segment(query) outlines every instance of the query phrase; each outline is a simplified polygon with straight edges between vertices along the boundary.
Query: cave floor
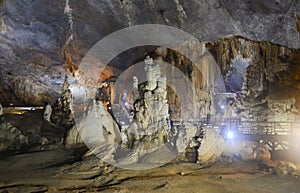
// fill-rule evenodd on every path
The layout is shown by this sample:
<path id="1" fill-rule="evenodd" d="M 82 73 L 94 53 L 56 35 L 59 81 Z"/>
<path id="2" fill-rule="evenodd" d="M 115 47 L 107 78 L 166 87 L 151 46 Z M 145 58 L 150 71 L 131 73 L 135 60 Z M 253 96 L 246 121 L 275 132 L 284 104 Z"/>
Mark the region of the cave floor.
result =
<path id="1" fill-rule="evenodd" d="M 259 170 L 256 162 L 241 162 L 229 163 L 219 162 L 209 166 L 204 167 L 198 164 L 184 163 L 179 164 L 171 163 L 161 167 L 147 170 L 128 170 L 116 168 L 106 164 L 94 156 L 89 156 L 79 159 L 73 155 L 81 153 L 70 149 L 59 148 L 54 150 L 41 151 L 21 154 L 0 159 L 0 192 L 87 192 L 118 192 L 122 193 L 137 192 L 170 192 L 174 193 L 178 192 L 217 193 L 223 192 L 240 193 L 256 192 L 265 193 L 285 193 L 299 192 L 300 188 L 300 178 L 293 176 L 277 176 L 271 172 Z"/>

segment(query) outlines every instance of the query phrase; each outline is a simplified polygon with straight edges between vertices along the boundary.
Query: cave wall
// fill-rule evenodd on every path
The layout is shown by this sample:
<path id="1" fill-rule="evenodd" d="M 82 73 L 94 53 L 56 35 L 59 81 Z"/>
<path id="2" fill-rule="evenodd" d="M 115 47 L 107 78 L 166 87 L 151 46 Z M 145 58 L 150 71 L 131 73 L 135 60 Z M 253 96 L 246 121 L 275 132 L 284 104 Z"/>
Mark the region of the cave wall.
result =
<path id="1" fill-rule="evenodd" d="M 214 56 L 220 68 L 223 75 L 225 75 L 225 80 L 229 85 L 227 86 L 233 86 L 234 82 L 230 82 L 230 76 L 235 73 L 244 73 L 244 77 L 246 72 L 247 72 L 250 77 L 250 71 L 254 72 L 257 76 L 250 78 L 253 81 L 245 84 L 243 89 L 246 89 L 242 92 L 248 92 L 250 86 L 255 87 L 257 93 L 260 88 L 262 92 L 267 91 L 268 89 L 267 83 L 273 83 L 276 81 L 276 77 L 279 72 L 287 70 L 290 64 L 295 63 L 293 59 L 298 53 L 295 49 L 289 49 L 289 48 L 268 42 L 262 41 L 252 41 L 248 39 L 238 36 L 234 37 L 223 38 L 218 41 L 214 43 L 208 43 L 207 46 L 208 48 Z M 227 88 L 231 91 L 243 91 L 241 90 L 235 90 L 239 88 Z M 240 65 L 245 65 L 243 71 L 242 69 L 238 69 Z M 257 80 L 259 82 L 253 82 Z M 236 61 L 238 59 L 241 61 Z"/>
<path id="2" fill-rule="evenodd" d="M 292 48 L 300 48 L 299 24 L 300 2 L 291 0 L 279 1 L 257 0 L 210 0 L 193 0 L 189 1 L 169 0 L 164 1 L 154 0 L 103 0 L 99 1 L 89 0 L 78 1 L 74 0 L 52 0 L 38 1 L 28 0 L 24 1 L 12 0 L 1 0 L 0 18 L 1 22 L 0 33 L 0 79 L 1 83 L 0 90 L 0 102 L 6 104 L 12 102 L 16 104 L 38 105 L 50 101 L 52 97 L 57 97 L 60 91 L 59 86 L 62 84 L 65 72 L 63 65 L 66 61 L 66 53 L 70 56 L 72 61 L 78 66 L 81 59 L 92 46 L 103 37 L 119 29 L 129 26 L 150 23 L 162 24 L 176 27 L 184 30 L 205 42 L 214 42 L 225 36 L 232 35 L 238 35 L 257 41 L 267 41 Z"/>
<path id="3" fill-rule="evenodd" d="M 299 61 L 300 53 L 299 49 L 294 49 L 264 41 L 254 41 L 239 36 L 235 37 L 229 37 L 223 38 L 213 43 L 208 43 L 207 46 L 217 62 L 221 70 L 224 77 L 226 88 L 228 92 L 234 92 L 239 94 L 238 104 L 236 104 L 237 115 L 241 116 L 248 119 L 258 119 L 271 120 L 272 116 L 276 120 L 293 120 L 297 117 L 298 113 L 297 109 L 300 109 L 300 96 L 299 83 L 300 65 Z"/>

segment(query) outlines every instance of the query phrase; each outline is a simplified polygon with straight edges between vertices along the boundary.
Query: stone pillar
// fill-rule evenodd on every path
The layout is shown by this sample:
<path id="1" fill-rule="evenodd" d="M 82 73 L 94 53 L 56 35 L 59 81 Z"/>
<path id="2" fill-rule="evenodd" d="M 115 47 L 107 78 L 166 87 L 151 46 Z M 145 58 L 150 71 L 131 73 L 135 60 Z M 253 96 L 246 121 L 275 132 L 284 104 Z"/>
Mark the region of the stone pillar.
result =
<path id="1" fill-rule="evenodd" d="M 0 117 L 3 113 L 3 108 L 1 104 L 0 105 Z"/>
<path id="2" fill-rule="evenodd" d="M 135 76 L 133 76 L 133 89 L 134 101 L 138 99 L 139 97 L 138 82 L 138 78 Z"/>
<path id="3" fill-rule="evenodd" d="M 71 128 L 74 124 L 74 119 L 72 103 L 72 94 L 70 88 L 69 90 L 70 85 L 68 82 L 68 77 L 66 74 L 64 82 L 62 86 L 62 106 L 63 116 L 61 121 L 61 125 L 65 126 L 67 128 Z"/>
<path id="4" fill-rule="evenodd" d="M 51 120 L 52 108 L 50 104 L 46 104 L 48 105 L 45 107 L 44 115 L 43 116 L 44 120 L 51 122 L 50 118 Z"/>

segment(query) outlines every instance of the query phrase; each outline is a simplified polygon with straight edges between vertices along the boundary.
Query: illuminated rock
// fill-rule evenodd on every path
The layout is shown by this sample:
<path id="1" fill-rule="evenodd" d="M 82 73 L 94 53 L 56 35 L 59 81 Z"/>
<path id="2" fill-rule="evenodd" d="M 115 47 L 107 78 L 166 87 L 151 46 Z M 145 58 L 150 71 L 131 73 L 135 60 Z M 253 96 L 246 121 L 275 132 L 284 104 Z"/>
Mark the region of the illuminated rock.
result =
<path id="1" fill-rule="evenodd" d="M 284 176 L 288 174 L 287 169 L 286 163 L 284 161 L 280 161 L 276 166 L 275 171 L 277 175 L 281 175 Z"/>
<path id="2" fill-rule="evenodd" d="M 145 68 L 147 79 L 146 85 L 138 90 L 138 81 L 136 77 L 133 77 L 134 81 L 133 86 L 135 98 L 134 105 L 133 114 L 133 118 L 128 128 L 122 128 L 123 144 L 128 148 L 139 153 L 131 154 L 139 157 L 145 154 L 153 151 L 167 142 L 167 136 L 170 129 L 169 120 L 169 116 L 167 99 L 166 82 L 166 78 L 160 74 L 160 69 L 159 65 L 154 62 L 152 58 L 148 57 L 145 60 Z M 136 160 L 136 158 L 134 159 L 128 158 L 128 160 Z"/>
<path id="3" fill-rule="evenodd" d="M 68 81 L 68 77 L 66 74 L 64 82 L 61 89 L 61 97 L 59 98 L 58 99 L 53 111 L 51 118 L 51 119 L 54 124 L 62 126 L 68 129 L 72 127 L 74 124 L 74 113 L 72 105 L 73 105 L 71 89 L 70 91 L 70 85 Z"/>
<path id="4" fill-rule="evenodd" d="M 254 151 L 256 155 L 256 161 L 265 163 L 266 162 L 270 161 L 271 159 L 271 154 L 269 150 L 266 146 L 259 145 Z"/>
<path id="5" fill-rule="evenodd" d="M 50 118 L 51 120 L 52 108 L 50 104 L 47 104 L 44 111 L 44 115 L 43 116 L 44 120 L 51 122 L 51 121 Z"/>
<path id="6" fill-rule="evenodd" d="M 198 150 L 198 161 L 196 162 L 203 164 L 212 163 L 214 162 L 220 157 L 224 150 L 225 146 L 225 142 L 221 135 L 219 135 L 219 133 L 213 129 L 212 128 L 208 128 L 207 127 L 205 136 L 201 142 L 201 145 L 199 149 Z"/>
<path id="7" fill-rule="evenodd" d="M 271 121 L 292 121 L 296 120 L 298 113 L 298 111 L 295 104 L 296 104 L 296 100 L 294 97 L 282 99 L 280 99 L 268 97 L 267 99 L 268 109 L 269 109 L 268 116 L 268 120 Z"/>
<path id="8" fill-rule="evenodd" d="M 297 169 L 297 168 L 294 163 L 290 162 L 281 161 L 279 162 L 278 163 L 275 168 L 275 174 L 283 176 L 290 175 L 294 176 L 298 176 L 297 171 L 296 173 Z"/>
<path id="9" fill-rule="evenodd" d="M 134 100 L 137 100 L 139 97 L 138 83 L 138 79 L 135 75 L 133 78 L 133 88 Z"/>
<path id="10" fill-rule="evenodd" d="M 107 111 L 102 102 L 98 101 L 97 103 L 94 99 L 94 102 L 89 105 L 87 112 L 83 116 L 80 122 L 70 129 L 67 135 L 65 140 L 65 144 L 70 146 L 82 143 L 85 143 L 92 150 L 94 150 L 105 145 L 119 144 L 121 140 L 120 132 L 118 126 L 111 116 Z"/>
<path id="11" fill-rule="evenodd" d="M 4 114 L 3 113 L 3 108 L 0 102 L 0 115 Z"/>

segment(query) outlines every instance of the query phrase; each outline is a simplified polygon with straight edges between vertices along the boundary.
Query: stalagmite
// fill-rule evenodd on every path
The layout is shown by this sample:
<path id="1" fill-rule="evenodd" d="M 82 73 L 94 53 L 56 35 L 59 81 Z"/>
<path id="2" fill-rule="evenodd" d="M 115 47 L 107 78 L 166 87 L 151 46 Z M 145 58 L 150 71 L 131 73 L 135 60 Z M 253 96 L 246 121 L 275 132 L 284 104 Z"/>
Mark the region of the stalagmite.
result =
<path id="1" fill-rule="evenodd" d="M 133 77 L 134 83 L 133 82 L 134 97 L 135 101 L 134 102 L 133 118 L 128 128 L 122 128 L 122 146 L 127 146 L 127 148 L 137 151 L 134 155 L 140 157 L 147 152 L 149 153 L 149 149 L 159 147 L 164 144 L 167 140 L 167 134 L 170 129 L 168 123 L 169 119 L 169 115 L 168 111 L 169 107 L 167 101 L 166 78 L 160 74 L 160 68 L 158 64 L 154 63 L 153 59 L 148 56 L 145 60 L 145 69 L 147 77 L 147 81 L 145 87 L 139 89 L 138 85 L 138 81 L 136 77 Z M 128 157 L 127 161 L 131 160 L 135 160 L 138 158 L 130 159 Z"/>
<path id="2" fill-rule="evenodd" d="M 3 113 L 3 108 L 1 104 L 0 105 L 0 115 L 4 114 Z"/>
<path id="3" fill-rule="evenodd" d="M 62 126 L 68 129 L 69 129 L 75 124 L 74 119 L 74 113 L 72 105 L 73 103 L 72 98 L 72 94 L 70 88 L 70 84 L 69 84 L 67 75 L 66 74 L 64 82 L 61 88 L 61 97 L 58 98 L 52 114 L 51 119 L 54 124 Z"/>
<path id="4" fill-rule="evenodd" d="M 52 108 L 50 104 L 47 104 L 45 108 L 44 115 L 43 116 L 44 120 L 51 122 L 51 121 L 50 118 L 51 120 Z"/>

